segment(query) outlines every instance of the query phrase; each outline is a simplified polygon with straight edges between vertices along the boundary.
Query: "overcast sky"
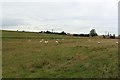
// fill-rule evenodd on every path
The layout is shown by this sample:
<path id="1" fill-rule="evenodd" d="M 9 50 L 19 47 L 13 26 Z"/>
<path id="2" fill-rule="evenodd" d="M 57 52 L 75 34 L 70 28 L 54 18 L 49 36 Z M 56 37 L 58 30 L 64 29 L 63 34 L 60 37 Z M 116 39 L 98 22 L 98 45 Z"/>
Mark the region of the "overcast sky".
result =
<path id="1" fill-rule="evenodd" d="M 39 2 L 36 0 L 23 0 L 25 1 L 19 0 L 15 1 L 15 0 L 6 0 L 3 2 L 2 3 L 2 27 L 3 29 L 12 30 L 21 30 L 34 31 L 49 30 L 60 31 L 60 32 L 64 30 L 65 31 L 71 33 L 88 33 L 92 28 L 96 29 L 97 33 L 100 34 L 105 34 L 105 31 L 107 31 L 111 33 L 112 34 L 117 34 L 118 32 L 118 2 L 119 0 L 79 0 L 68 0 L 61 1 L 59 0 L 52 0 L 48 2 L 48 0 L 43 1 L 41 0 Z"/>

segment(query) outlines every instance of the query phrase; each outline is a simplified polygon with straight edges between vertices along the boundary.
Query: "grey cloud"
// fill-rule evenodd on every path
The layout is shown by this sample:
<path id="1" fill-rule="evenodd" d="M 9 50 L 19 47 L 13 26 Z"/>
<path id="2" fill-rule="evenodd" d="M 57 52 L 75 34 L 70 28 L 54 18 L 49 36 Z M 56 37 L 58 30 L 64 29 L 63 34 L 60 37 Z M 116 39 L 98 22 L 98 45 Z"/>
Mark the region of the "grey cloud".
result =
<path id="1" fill-rule="evenodd" d="M 42 29 L 49 29 L 53 28 L 53 29 L 57 28 L 61 28 L 65 30 L 71 31 L 72 32 L 87 31 L 92 27 L 93 27 L 100 30 L 98 31 L 106 30 L 110 28 L 111 30 L 115 28 L 113 27 L 117 27 L 117 7 L 111 4 L 115 4 L 113 0 L 113 2 L 108 2 L 110 1 L 99 3 L 99 4 L 95 2 L 89 2 L 89 1 L 85 3 L 72 3 L 67 2 L 62 3 L 52 2 L 53 3 L 48 2 L 42 3 L 44 2 L 38 3 L 4 3 L 3 8 L 3 16 L 11 16 L 8 18 L 6 17 L 6 19 L 3 18 L 3 26 L 5 26 L 9 27 L 14 26 L 14 27 L 20 25 L 27 25 L 31 24 L 36 26 L 37 25 L 43 25 L 44 27 L 39 28 Z M 34 30 L 40 29 L 35 27 L 30 29 L 36 29 Z M 30 19 L 25 19 L 26 17 Z M 62 26 L 57 26 L 60 25 Z M 17 18 L 14 18 L 15 17 Z M 20 18 L 21 17 L 23 18 Z"/>
<path id="2" fill-rule="evenodd" d="M 2 26 L 5 27 L 18 26 L 24 25 L 28 25 L 31 24 L 26 21 L 22 19 L 18 19 L 8 18 L 3 18 L 2 21 Z"/>

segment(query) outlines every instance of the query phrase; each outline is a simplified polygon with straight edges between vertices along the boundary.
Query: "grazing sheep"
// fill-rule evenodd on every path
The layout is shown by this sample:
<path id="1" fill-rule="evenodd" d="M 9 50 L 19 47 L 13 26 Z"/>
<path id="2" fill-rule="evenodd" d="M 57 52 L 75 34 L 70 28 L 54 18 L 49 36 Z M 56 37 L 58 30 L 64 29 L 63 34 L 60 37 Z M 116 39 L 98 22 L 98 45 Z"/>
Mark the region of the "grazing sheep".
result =
<path id="1" fill-rule="evenodd" d="M 28 41 L 29 42 L 31 42 L 30 38 Z"/>
<path id="2" fill-rule="evenodd" d="M 45 39 L 41 39 L 40 43 L 42 43 L 44 40 Z"/>
<path id="3" fill-rule="evenodd" d="M 48 41 L 45 41 L 45 44 L 48 44 Z"/>
<path id="4" fill-rule="evenodd" d="M 39 42 L 42 43 L 42 41 Z"/>
<path id="5" fill-rule="evenodd" d="M 56 41 L 54 41 L 58 44 L 60 42 Z"/>
<path id="6" fill-rule="evenodd" d="M 98 41 L 97 43 L 99 44 L 102 43 Z"/>
<path id="7" fill-rule="evenodd" d="M 115 43 L 118 44 L 118 42 Z"/>
<path id="8" fill-rule="evenodd" d="M 64 40 L 63 38 L 62 40 Z"/>
<path id="9" fill-rule="evenodd" d="M 90 42 L 92 40 L 89 39 L 88 41 Z"/>

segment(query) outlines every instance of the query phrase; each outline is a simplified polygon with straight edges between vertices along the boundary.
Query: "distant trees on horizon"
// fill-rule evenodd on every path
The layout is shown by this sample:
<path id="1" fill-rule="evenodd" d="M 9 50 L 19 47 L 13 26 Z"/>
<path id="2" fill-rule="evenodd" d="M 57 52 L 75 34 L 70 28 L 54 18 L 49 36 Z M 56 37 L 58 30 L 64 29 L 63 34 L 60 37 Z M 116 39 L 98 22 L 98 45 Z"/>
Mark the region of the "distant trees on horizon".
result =
<path id="1" fill-rule="evenodd" d="M 98 35 L 95 30 L 96 29 L 92 29 L 89 33 L 90 34 L 74 34 L 66 33 L 65 31 L 59 32 L 61 33 L 55 32 L 51 31 L 53 32 L 46 30 L 48 31 L 41 31 L 38 33 L 42 33 L 55 34 L 66 35 L 70 35 L 83 37 L 88 37 L 93 36 L 91 37 L 97 36 L 98 36 Z"/>
<path id="2" fill-rule="evenodd" d="M 55 32 L 51 31 L 53 32 L 46 30 L 48 31 L 41 31 L 38 33 L 45 33 L 52 34 L 56 34 L 67 35 L 67 33 L 63 31 L 59 33 L 60 32 Z"/>
<path id="3" fill-rule="evenodd" d="M 115 39 L 116 38 L 114 33 L 113 35 L 108 33 L 108 35 L 103 35 L 103 38 L 108 38 Z M 119 36 L 118 35 L 118 37 L 119 37 Z"/>
<path id="4" fill-rule="evenodd" d="M 47 30 L 48 31 L 41 31 L 38 33 L 43 33 L 54 34 L 67 35 L 77 36 L 82 37 L 91 37 L 98 36 L 98 34 L 97 34 L 95 29 L 91 29 L 89 33 L 90 34 L 82 34 L 84 33 L 80 34 L 74 34 L 66 33 L 65 31 L 59 32 L 53 32 L 53 29 L 52 32 Z M 115 34 L 111 35 L 113 34 L 109 34 L 109 31 L 107 35 L 102 35 L 104 39 L 105 38 L 109 38 L 113 39 L 116 38 Z M 120 35 L 118 35 L 118 38 L 120 38 Z M 27 32 L 23 30 L 22 32 Z M 18 33 L 18 30 L 17 31 Z"/>

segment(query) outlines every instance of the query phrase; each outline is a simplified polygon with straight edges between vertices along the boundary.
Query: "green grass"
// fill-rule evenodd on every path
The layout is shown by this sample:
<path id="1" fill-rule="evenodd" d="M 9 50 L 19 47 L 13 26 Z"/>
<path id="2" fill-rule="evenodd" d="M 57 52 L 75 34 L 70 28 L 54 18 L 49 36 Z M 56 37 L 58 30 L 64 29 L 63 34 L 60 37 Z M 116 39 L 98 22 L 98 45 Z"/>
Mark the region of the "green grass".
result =
<path id="1" fill-rule="evenodd" d="M 77 37 L 61 35 L 50 34 L 26 32 L 5 31 L 2 31 L 2 47 L 3 53 L 2 51 L 3 62 L 2 66 L 3 70 L 3 78 L 29 78 L 33 77 L 34 78 L 114 78 L 118 77 L 118 46 L 115 42 L 118 40 L 116 39 L 113 40 L 109 39 L 103 39 L 100 37 Z M 42 39 L 47 40 L 50 42 L 47 44 L 38 42 Z M 59 40 L 60 44 L 55 43 L 56 39 L 65 39 L 63 40 Z M 97 44 L 97 41 L 101 41 L 101 44 Z M 28 41 L 30 38 L 31 42 Z M 91 41 L 88 40 L 90 39 Z"/>

